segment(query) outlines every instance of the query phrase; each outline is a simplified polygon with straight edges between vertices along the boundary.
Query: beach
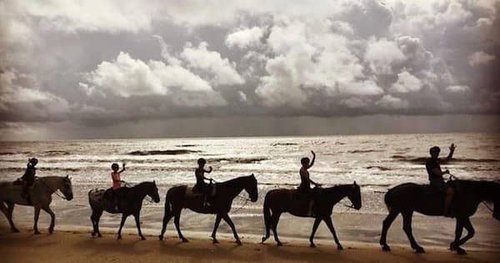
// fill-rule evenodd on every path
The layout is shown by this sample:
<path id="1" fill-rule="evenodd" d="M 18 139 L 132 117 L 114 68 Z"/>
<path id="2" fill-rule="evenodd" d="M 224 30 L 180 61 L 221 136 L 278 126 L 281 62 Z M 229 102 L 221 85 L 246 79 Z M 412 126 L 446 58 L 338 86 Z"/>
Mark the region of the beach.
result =
<path id="1" fill-rule="evenodd" d="M 207 238 L 199 237 L 191 239 L 189 243 L 182 243 L 176 238 L 171 237 L 163 241 L 159 241 L 155 236 L 146 236 L 147 240 L 142 241 L 133 233 L 124 235 L 122 240 L 116 240 L 114 233 L 104 233 L 104 237 L 100 239 L 91 238 L 89 232 L 79 231 L 57 231 L 51 235 L 45 233 L 35 236 L 26 229 L 20 233 L 6 234 L 4 230 L 0 236 L 0 248 L 1 262 L 5 263 L 18 262 L 35 262 L 39 263 L 50 262 L 72 262 L 76 263 L 103 262 L 257 262 L 388 262 L 497 262 L 500 257 L 500 251 L 484 251 L 468 250 L 468 255 L 461 256 L 442 248 L 427 248 L 426 254 L 416 254 L 407 247 L 393 246 L 391 252 L 383 252 L 378 246 L 358 243 L 346 243 L 343 251 L 338 251 L 331 240 L 321 240 L 317 242 L 317 248 L 309 248 L 306 240 L 295 240 L 285 243 L 283 247 L 277 247 L 274 242 L 269 241 L 264 244 L 259 244 L 257 239 L 242 236 L 243 246 L 238 246 L 228 238 L 221 238 L 219 244 L 214 244 Z"/>

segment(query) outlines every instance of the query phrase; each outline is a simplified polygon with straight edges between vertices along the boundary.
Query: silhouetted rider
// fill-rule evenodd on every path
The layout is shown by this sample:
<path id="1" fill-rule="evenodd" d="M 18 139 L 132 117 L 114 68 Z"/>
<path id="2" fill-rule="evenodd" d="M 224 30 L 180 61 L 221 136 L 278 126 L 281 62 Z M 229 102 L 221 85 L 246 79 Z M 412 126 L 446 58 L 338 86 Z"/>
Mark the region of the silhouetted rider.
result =
<path id="1" fill-rule="evenodd" d="M 209 194 L 210 189 L 209 185 L 204 181 L 207 180 L 211 182 L 212 182 L 212 179 L 204 176 L 205 173 L 211 173 L 213 169 L 210 165 L 209 170 L 205 170 L 206 159 L 202 158 L 197 159 L 198 167 L 195 171 L 196 181 L 195 187 L 194 185 L 193 190 L 193 191 L 203 193 L 204 197 L 204 201 L 203 205 L 206 206 L 207 204 L 207 197 L 209 197 L 210 192 Z"/>
<path id="2" fill-rule="evenodd" d="M 443 175 L 445 174 L 449 174 L 449 170 L 442 171 L 440 165 L 441 160 L 439 159 L 440 147 L 435 146 L 430 149 L 430 153 L 431 157 L 426 162 L 426 168 L 431 186 L 438 191 L 442 192 L 446 195 L 445 199 L 444 216 L 451 217 L 450 209 L 450 205 L 453 197 L 454 191 L 452 187 L 446 184 Z M 446 162 L 452 159 L 456 146 L 453 144 L 451 144 L 449 154 L 444 161 Z"/>
<path id="3" fill-rule="evenodd" d="M 29 199 L 29 190 L 30 188 L 33 184 L 35 180 L 36 170 L 36 166 L 38 162 L 39 161 L 35 158 L 30 158 L 28 161 L 26 170 L 24 174 L 21 178 L 22 183 L 23 181 L 23 186 L 22 197 L 25 198 Z"/>

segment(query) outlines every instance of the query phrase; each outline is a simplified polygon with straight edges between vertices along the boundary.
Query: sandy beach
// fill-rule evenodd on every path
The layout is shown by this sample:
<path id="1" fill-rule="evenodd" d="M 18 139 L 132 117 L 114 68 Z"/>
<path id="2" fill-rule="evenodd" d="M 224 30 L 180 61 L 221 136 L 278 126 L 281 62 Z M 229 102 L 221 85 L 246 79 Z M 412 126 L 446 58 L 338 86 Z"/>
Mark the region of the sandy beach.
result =
<path id="1" fill-rule="evenodd" d="M 468 255 L 460 256 L 443 249 L 427 248 L 427 254 L 416 254 L 406 247 L 394 246 L 392 252 L 382 252 L 376 244 L 372 245 L 347 243 L 343 251 L 337 251 L 331 240 L 318 240 L 316 248 L 309 248 L 306 240 L 293 240 L 280 247 L 269 241 L 265 244 L 259 244 L 257 238 L 242 237 L 243 245 L 238 247 L 231 239 L 220 237 L 220 244 L 214 244 L 207 238 L 199 237 L 195 239 L 191 239 L 189 243 L 181 243 L 177 238 L 171 237 L 163 241 L 158 241 L 155 236 L 147 236 L 147 240 L 141 241 L 135 234 L 129 233 L 123 236 L 123 240 L 116 240 L 114 233 L 106 233 L 102 239 L 93 239 L 86 231 L 57 231 L 52 235 L 44 233 L 35 237 L 28 229 L 15 234 L 7 233 L 4 228 L 0 236 L 0 248 L 1 262 L 7 263 L 14 262 L 147 262 L 231 262 L 235 261 L 296 262 L 312 261 L 317 262 L 470 262 L 497 262 L 500 257 L 500 251 L 480 251 L 470 250 Z"/>

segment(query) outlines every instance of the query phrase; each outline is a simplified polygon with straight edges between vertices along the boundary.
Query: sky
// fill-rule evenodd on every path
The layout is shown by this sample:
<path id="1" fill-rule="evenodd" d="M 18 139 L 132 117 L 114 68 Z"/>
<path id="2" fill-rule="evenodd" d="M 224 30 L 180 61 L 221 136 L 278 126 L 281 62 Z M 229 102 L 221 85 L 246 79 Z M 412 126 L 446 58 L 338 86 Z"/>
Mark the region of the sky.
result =
<path id="1" fill-rule="evenodd" d="M 287 1 L 283 0 L 225 1 L 129 1 L 99 0 L 77 1 L 52 0 L 42 1 L 0 0 L 0 140 L 37 140 L 42 139 L 219 136 L 266 136 L 430 132 L 500 132 L 500 12 L 500 0 L 422 0 L 418 1 L 382 0 Z"/>

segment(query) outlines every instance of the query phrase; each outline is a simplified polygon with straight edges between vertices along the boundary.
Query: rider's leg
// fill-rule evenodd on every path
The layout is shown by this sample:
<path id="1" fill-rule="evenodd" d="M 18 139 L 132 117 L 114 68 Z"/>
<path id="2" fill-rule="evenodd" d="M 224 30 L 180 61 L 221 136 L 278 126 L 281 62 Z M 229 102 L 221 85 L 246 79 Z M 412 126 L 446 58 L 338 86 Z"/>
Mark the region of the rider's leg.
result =
<path id="1" fill-rule="evenodd" d="M 454 193 L 454 191 L 452 187 L 448 186 L 446 189 L 446 195 L 445 199 L 444 214 L 446 216 L 451 216 L 451 214 L 450 207 L 451 203 Z"/>

